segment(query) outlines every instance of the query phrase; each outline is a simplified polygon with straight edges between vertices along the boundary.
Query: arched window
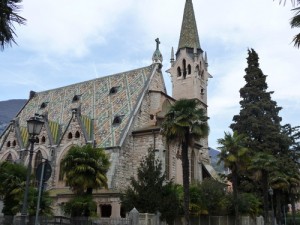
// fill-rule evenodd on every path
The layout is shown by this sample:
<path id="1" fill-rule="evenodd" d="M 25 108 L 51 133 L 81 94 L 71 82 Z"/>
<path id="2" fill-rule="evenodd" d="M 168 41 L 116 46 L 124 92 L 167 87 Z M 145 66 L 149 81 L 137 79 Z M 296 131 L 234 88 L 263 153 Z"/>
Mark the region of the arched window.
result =
<path id="1" fill-rule="evenodd" d="M 200 69 L 198 64 L 196 67 L 196 73 L 199 77 L 200 75 Z"/>
<path id="2" fill-rule="evenodd" d="M 10 147 L 11 146 L 11 142 L 9 140 L 7 143 L 7 147 Z"/>
<path id="3" fill-rule="evenodd" d="M 189 63 L 188 68 L 188 75 L 192 74 L 191 73 L 191 65 Z"/>
<path id="4" fill-rule="evenodd" d="M 44 135 L 41 140 L 42 143 L 45 143 L 46 141 L 46 139 Z"/>
<path id="5" fill-rule="evenodd" d="M 180 77 L 181 75 L 181 68 L 179 67 L 177 67 L 177 77 Z"/>
<path id="6" fill-rule="evenodd" d="M 16 145 L 16 140 L 14 140 L 12 144 L 14 148 Z"/>
<path id="7" fill-rule="evenodd" d="M 39 138 L 37 136 L 35 142 L 38 143 L 39 143 Z"/>
<path id="8" fill-rule="evenodd" d="M 73 136 L 71 132 L 69 132 L 68 137 L 68 139 L 72 139 Z"/>
<path id="9" fill-rule="evenodd" d="M 34 164 L 34 173 L 35 173 L 38 166 L 42 161 L 43 157 L 41 151 L 39 150 L 36 154 Z"/>
<path id="10" fill-rule="evenodd" d="M 183 77 L 185 80 L 187 73 L 186 65 L 186 61 L 184 58 L 183 61 Z"/>
<path id="11" fill-rule="evenodd" d="M 79 138 L 80 136 L 80 132 L 78 131 L 76 131 L 75 136 L 75 138 Z"/>

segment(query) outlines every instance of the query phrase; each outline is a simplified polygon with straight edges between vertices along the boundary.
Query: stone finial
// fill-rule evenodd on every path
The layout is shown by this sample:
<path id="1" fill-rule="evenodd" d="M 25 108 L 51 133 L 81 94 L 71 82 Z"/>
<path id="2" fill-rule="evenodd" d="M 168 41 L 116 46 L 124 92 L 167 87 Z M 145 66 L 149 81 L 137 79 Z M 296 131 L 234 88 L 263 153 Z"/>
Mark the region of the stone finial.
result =
<path id="1" fill-rule="evenodd" d="M 134 225 L 139 225 L 139 213 L 137 209 L 135 208 L 133 208 L 129 213 L 129 217 L 131 221 L 131 224 Z"/>
<path id="2" fill-rule="evenodd" d="M 155 63 L 162 64 L 163 58 L 161 53 L 159 49 L 159 45 L 160 43 L 159 38 L 157 38 L 155 39 L 156 43 L 156 49 L 154 53 L 153 54 L 152 59 L 153 63 Z"/>

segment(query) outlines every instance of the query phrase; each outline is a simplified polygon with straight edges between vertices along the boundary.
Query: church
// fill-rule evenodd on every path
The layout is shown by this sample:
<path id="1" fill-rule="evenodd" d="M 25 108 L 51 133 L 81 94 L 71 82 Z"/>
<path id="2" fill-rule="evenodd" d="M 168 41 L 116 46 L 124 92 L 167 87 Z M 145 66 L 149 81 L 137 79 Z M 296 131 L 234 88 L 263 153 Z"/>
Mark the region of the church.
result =
<path id="1" fill-rule="evenodd" d="M 66 185 L 60 173 L 60 161 L 72 146 L 90 144 L 94 146 L 103 148 L 110 157 L 111 166 L 107 174 L 109 188 L 99 190 L 94 193 L 94 199 L 97 203 L 97 214 L 101 217 L 111 217 L 116 218 L 121 216 L 121 207 L 119 197 L 120 191 L 129 185 L 130 177 L 135 176 L 142 158 L 147 155 L 149 147 L 154 149 L 156 155 L 161 161 L 168 179 L 172 179 L 177 183 L 182 183 L 182 169 L 180 157 L 180 146 L 174 144 L 167 145 L 165 138 L 160 134 L 160 127 L 169 106 L 180 98 L 197 99 L 201 102 L 201 107 L 207 110 L 207 88 L 208 80 L 212 76 L 207 72 L 208 65 L 206 53 L 201 49 L 197 28 L 192 0 L 186 0 L 178 46 L 177 50 L 171 49 L 170 68 L 166 71 L 171 75 L 172 87 L 172 97 L 167 94 L 162 72 L 162 55 L 159 49 L 159 39 L 155 39 L 156 45 L 152 58 L 152 64 L 144 67 L 70 85 L 40 92 L 31 91 L 29 99 L 0 137 L 0 161 L 22 162 L 27 166 L 29 159 L 28 149 L 29 145 L 27 127 L 27 120 L 35 115 L 41 115 L 44 121 L 44 125 L 34 145 L 32 167 L 34 172 L 43 159 L 49 160 L 52 168 L 52 174 L 47 183 L 47 188 L 54 200 L 55 215 L 62 215 L 60 206 L 70 199 L 72 193 Z M 208 153 L 208 139 L 204 138 L 197 143 L 189 151 L 190 167 L 190 181 L 199 180 L 211 176 L 212 170 Z"/>

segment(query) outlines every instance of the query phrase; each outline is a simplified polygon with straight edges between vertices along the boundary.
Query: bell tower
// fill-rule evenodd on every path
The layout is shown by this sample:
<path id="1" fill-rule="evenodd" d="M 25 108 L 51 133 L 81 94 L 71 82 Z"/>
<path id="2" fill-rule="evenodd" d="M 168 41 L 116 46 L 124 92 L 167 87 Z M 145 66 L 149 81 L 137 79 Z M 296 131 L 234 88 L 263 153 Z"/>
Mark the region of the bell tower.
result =
<path id="1" fill-rule="evenodd" d="M 207 70 L 208 67 L 207 56 L 203 51 L 200 44 L 196 22 L 193 6 L 192 0 L 186 0 L 183 17 L 180 36 L 179 41 L 178 48 L 175 54 L 176 58 L 174 58 L 174 50 L 172 47 L 171 56 L 171 68 L 167 72 L 171 74 L 172 88 L 172 97 L 176 99 L 186 98 L 187 99 L 191 99 L 195 98 L 200 100 L 203 108 L 207 109 L 207 82 L 209 77 L 211 77 Z"/>
<path id="2" fill-rule="evenodd" d="M 171 68 L 166 71 L 171 74 L 172 88 L 172 97 L 178 100 L 183 98 L 188 99 L 197 99 L 201 102 L 201 107 L 207 111 L 207 90 L 208 78 L 213 78 L 208 72 L 208 67 L 207 54 L 202 49 L 200 43 L 193 6 L 192 0 L 186 0 L 185 5 L 181 29 L 178 48 L 174 55 L 174 49 L 171 50 Z M 204 177 L 204 171 L 203 166 L 210 164 L 208 149 L 208 137 L 206 137 L 201 139 L 190 153 L 191 179 L 202 180 Z"/>

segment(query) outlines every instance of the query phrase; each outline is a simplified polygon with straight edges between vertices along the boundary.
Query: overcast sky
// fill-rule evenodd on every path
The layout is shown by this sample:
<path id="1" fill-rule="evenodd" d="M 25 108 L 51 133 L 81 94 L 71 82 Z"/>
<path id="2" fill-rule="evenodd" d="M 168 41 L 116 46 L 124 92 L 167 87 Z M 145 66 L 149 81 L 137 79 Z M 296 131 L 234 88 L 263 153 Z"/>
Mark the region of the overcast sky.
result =
<path id="1" fill-rule="evenodd" d="M 150 65 L 152 55 L 155 49 L 155 38 L 159 37 L 161 42 L 160 48 L 164 58 L 163 72 L 170 67 L 170 54 L 172 45 L 177 50 L 185 0 L 91 0 L 81 1 L 59 0 L 24 0 L 21 15 L 27 19 L 27 26 L 16 26 L 17 40 L 18 46 L 14 45 L 0 53 L 0 100 L 28 98 L 30 90 L 41 91 L 63 86 L 144 66 Z M 272 97 L 283 110 L 279 113 L 283 118 L 283 124 L 290 123 L 294 126 L 300 125 L 300 97 L 299 84 L 300 50 L 295 48 L 291 42 L 293 37 L 300 30 L 290 28 L 289 21 L 292 16 L 291 5 L 281 6 L 278 1 L 266 0 L 229 0 L 225 1 L 215 0 L 193 0 L 201 46 L 208 55 L 209 71 L 213 78 L 209 80 L 208 99 L 208 109 L 210 129 L 209 145 L 214 148 L 218 146 L 216 140 L 224 136 L 224 131 L 231 131 L 228 127 L 231 123 L 233 115 L 239 114 L 239 90 L 245 83 L 243 77 L 245 73 L 247 49 L 252 47 L 260 56 L 260 66 L 264 73 L 268 75 L 267 80 L 269 91 L 275 91 Z M 169 75 L 164 73 L 168 91 L 171 96 L 171 85 Z"/>

